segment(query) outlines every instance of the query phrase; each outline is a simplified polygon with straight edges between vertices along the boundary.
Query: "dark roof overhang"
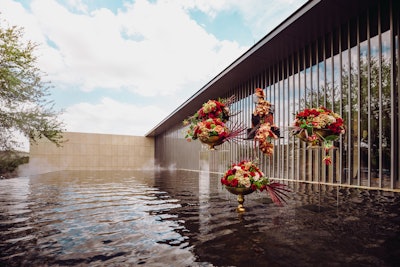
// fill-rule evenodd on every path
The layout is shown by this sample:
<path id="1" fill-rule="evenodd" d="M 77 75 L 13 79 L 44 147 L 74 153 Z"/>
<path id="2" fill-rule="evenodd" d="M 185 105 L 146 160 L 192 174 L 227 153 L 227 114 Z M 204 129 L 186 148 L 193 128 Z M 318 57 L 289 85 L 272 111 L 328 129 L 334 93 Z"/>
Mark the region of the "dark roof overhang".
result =
<path id="1" fill-rule="evenodd" d="M 202 104 L 210 99 L 215 99 L 227 93 L 232 87 L 245 81 L 264 70 L 269 66 L 273 65 L 329 32 L 340 27 L 343 23 L 363 12 L 372 6 L 376 5 L 379 0 L 310 0 L 301 7 L 242 55 L 181 105 L 145 135 L 149 137 L 156 136 L 171 128 L 198 110 Z"/>

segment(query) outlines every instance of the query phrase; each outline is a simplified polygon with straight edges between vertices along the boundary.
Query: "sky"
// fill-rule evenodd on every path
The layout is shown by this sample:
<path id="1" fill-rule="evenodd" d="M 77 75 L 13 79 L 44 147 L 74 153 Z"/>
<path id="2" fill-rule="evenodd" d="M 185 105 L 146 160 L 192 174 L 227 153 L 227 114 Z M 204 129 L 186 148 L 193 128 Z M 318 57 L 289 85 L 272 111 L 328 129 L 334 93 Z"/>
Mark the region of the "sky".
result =
<path id="1" fill-rule="evenodd" d="M 0 19 L 5 21 L 7 25 L 24 27 L 24 39 L 33 41 L 39 45 L 35 52 L 38 57 L 37 66 L 46 74 L 42 77 L 52 83 L 49 99 L 54 101 L 55 109 L 63 112 L 60 118 L 64 123 L 66 131 L 77 132 L 132 135 L 142 136 L 146 134 L 202 87 L 221 72 L 305 3 L 305 0 L 104 0 L 0 0 Z"/>

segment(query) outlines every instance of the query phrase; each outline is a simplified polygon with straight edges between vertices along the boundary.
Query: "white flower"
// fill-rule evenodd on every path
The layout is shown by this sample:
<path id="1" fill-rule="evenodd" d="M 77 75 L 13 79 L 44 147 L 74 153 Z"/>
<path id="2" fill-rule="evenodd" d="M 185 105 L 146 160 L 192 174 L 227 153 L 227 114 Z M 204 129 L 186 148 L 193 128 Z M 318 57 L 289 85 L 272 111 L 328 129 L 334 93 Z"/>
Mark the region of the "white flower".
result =
<path id="1" fill-rule="evenodd" d="M 241 168 L 240 166 L 234 166 L 233 168 L 237 170 L 237 171 L 242 169 Z"/>
<path id="2" fill-rule="evenodd" d="M 240 176 L 239 178 L 238 176 L 238 183 L 243 186 L 249 188 L 251 186 L 251 182 L 249 178 L 249 177 Z"/>
<path id="3" fill-rule="evenodd" d="M 254 177 L 252 178 L 256 181 L 258 181 L 260 178 L 260 176 L 258 172 L 256 172 Z"/>

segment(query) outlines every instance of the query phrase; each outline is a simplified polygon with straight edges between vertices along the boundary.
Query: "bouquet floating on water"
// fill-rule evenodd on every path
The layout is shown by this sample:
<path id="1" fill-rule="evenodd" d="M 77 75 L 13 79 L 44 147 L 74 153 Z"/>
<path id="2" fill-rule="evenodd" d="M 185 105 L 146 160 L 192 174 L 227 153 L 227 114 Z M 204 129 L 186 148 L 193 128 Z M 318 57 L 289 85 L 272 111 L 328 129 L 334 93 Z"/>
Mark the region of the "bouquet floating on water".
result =
<path id="1" fill-rule="evenodd" d="M 247 188 L 253 191 L 267 191 L 273 202 L 279 206 L 282 206 L 285 201 L 286 193 L 290 191 L 285 184 L 273 181 L 264 175 L 264 173 L 259 169 L 255 163 L 251 161 L 244 160 L 240 162 L 232 164 L 232 166 L 226 171 L 224 175 L 221 179 L 222 184 L 228 187 L 243 188 Z"/>

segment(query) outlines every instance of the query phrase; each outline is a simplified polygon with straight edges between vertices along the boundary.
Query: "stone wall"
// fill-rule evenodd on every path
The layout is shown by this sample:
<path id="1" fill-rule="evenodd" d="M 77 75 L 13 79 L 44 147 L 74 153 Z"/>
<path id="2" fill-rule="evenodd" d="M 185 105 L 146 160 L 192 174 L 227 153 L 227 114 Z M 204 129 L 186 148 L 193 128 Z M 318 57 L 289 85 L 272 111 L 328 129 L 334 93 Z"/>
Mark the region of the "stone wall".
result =
<path id="1" fill-rule="evenodd" d="M 49 172 L 63 170 L 128 170 L 149 169 L 154 168 L 154 139 L 149 137 L 105 134 L 82 133 L 66 132 L 64 135 L 65 142 L 62 147 L 58 147 L 46 139 L 42 139 L 36 144 L 30 144 L 30 155 L 29 164 L 22 167 L 21 172 L 29 175 Z"/>

